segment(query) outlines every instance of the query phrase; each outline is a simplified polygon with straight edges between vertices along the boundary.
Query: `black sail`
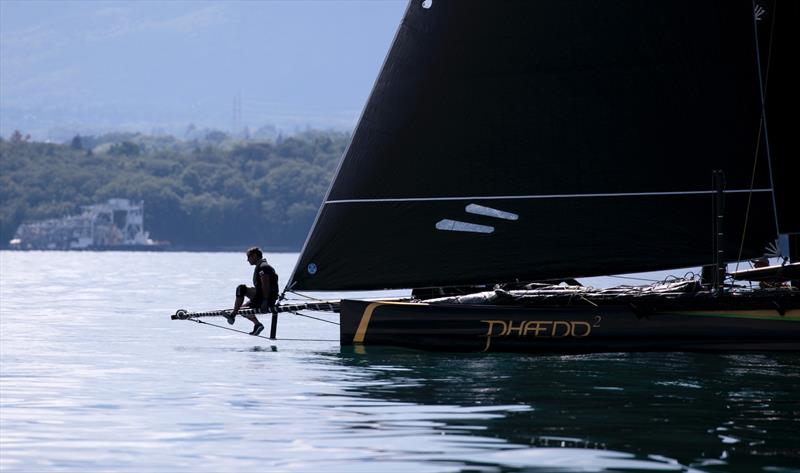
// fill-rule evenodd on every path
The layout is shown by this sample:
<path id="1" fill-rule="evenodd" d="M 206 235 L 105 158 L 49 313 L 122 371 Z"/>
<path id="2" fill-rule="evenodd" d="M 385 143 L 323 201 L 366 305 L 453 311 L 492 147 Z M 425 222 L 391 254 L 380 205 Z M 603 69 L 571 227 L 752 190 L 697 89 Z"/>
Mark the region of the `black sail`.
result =
<path id="1" fill-rule="evenodd" d="M 796 90 L 800 81 L 799 53 L 797 45 L 800 44 L 800 30 L 797 25 L 800 21 L 800 2 L 789 0 L 773 0 L 763 5 L 762 22 L 767 27 L 759 28 L 759 38 L 764 84 L 770 151 L 780 233 L 800 233 L 800 210 L 796 207 L 800 201 L 800 183 L 797 182 L 796 163 L 800 150 L 798 145 L 796 113 L 800 106 Z"/>
<path id="2" fill-rule="evenodd" d="M 402 288 L 576 277 L 681 267 L 712 263 L 712 170 L 722 170 L 725 176 L 724 257 L 729 260 L 757 255 L 777 236 L 773 194 L 762 123 L 763 107 L 757 29 L 769 26 L 754 13 L 752 1 L 506 1 L 502 2 L 433 0 L 430 4 L 412 0 L 288 285 L 295 290 L 328 290 Z"/>

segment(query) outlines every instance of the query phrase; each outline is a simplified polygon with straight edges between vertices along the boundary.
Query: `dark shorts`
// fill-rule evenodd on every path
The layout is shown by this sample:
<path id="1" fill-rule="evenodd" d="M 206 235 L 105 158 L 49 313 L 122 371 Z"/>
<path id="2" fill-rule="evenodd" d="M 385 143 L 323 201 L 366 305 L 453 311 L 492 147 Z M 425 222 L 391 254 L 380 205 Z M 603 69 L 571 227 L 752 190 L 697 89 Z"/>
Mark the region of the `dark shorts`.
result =
<path id="1" fill-rule="evenodd" d="M 263 296 L 256 294 L 254 288 L 248 288 L 247 296 L 250 300 L 250 304 L 249 304 L 251 308 L 261 308 L 263 301 Z M 277 297 L 271 297 L 267 299 L 267 309 L 273 309 L 277 301 Z"/>

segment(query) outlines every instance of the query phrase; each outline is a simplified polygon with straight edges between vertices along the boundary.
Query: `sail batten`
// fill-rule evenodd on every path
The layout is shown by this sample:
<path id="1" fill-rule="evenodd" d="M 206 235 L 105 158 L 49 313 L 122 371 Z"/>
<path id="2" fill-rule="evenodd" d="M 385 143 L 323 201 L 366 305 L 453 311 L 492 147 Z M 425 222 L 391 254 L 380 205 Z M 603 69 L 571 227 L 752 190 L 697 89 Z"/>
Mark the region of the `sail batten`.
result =
<path id="1" fill-rule="evenodd" d="M 761 85 L 751 1 L 562 1 L 510 0 L 500 5 L 474 0 L 438 3 L 429 9 L 411 2 L 289 283 L 297 290 L 377 289 L 440 286 L 588 276 L 694 266 L 713 262 L 711 172 L 722 171 L 726 180 L 723 251 L 727 258 L 757 256 L 776 236 L 771 170 L 763 150 Z M 465 204 L 497 209 L 499 213 L 467 211 Z M 770 27 L 762 20 L 755 28 Z"/>
<path id="2" fill-rule="evenodd" d="M 368 198 L 358 199 L 332 200 L 324 202 L 324 204 L 363 203 L 394 202 L 415 202 L 438 201 L 477 200 L 534 199 L 578 198 L 627 197 L 658 196 L 677 195 L 711 195 L 717 192 L 712 190 L 706 190 L 702 191 L 649 192 L 613 193 L 579 194 L 528 195 L 514 196 L 507 195 L 503 196 L 463 196 L 441 197 L 408 197 L 373 199 Z M 774 192 L 770 187 L 765 189 L 744 189 L 726 190 L 722 192 L 726 194 Z"/>

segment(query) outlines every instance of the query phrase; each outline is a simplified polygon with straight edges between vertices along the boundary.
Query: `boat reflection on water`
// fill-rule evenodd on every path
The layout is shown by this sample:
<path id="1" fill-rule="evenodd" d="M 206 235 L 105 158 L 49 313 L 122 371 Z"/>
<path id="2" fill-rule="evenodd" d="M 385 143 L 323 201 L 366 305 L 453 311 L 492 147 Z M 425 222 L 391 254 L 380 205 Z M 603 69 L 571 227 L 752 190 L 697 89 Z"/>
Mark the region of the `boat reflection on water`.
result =
<path id="1" fill-rule="evenodd" d="M 580 470 L 755 471 L 768 467 L 793 468 L 800 462 L 800 453 L 795 444 L 798 427 L 798 406 L 794 397 L 800 387 L 800 366 L 790 355 L 758 354 L 717 355 L 688 353 L 600 354 L 573 356 L 548 356 L 436 354 L 381 347 L 342 347 L 341 351 L 319 353 L 336 373 L 335 381 L 349 395 L 332 397 L 330 407 L 342 411 L 341 421 L 351 431 L 350 438 L 364 448 L 364 437 L 373 437 L 365 460 L 449 465 L 455 470 L 470 469 Z"/>

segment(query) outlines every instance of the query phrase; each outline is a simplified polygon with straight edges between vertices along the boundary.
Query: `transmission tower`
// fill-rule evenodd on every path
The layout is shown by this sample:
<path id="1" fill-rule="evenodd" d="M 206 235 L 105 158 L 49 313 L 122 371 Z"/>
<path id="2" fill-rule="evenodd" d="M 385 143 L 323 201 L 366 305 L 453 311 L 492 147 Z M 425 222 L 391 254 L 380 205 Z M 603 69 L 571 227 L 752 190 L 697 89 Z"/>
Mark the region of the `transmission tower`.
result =
<path id="1" fill-rule="evenodd" d="M 238 93 L 233 100 L 232 126 L 231 134 L 235 135 L 241 131 L 241 97 Z"/>

